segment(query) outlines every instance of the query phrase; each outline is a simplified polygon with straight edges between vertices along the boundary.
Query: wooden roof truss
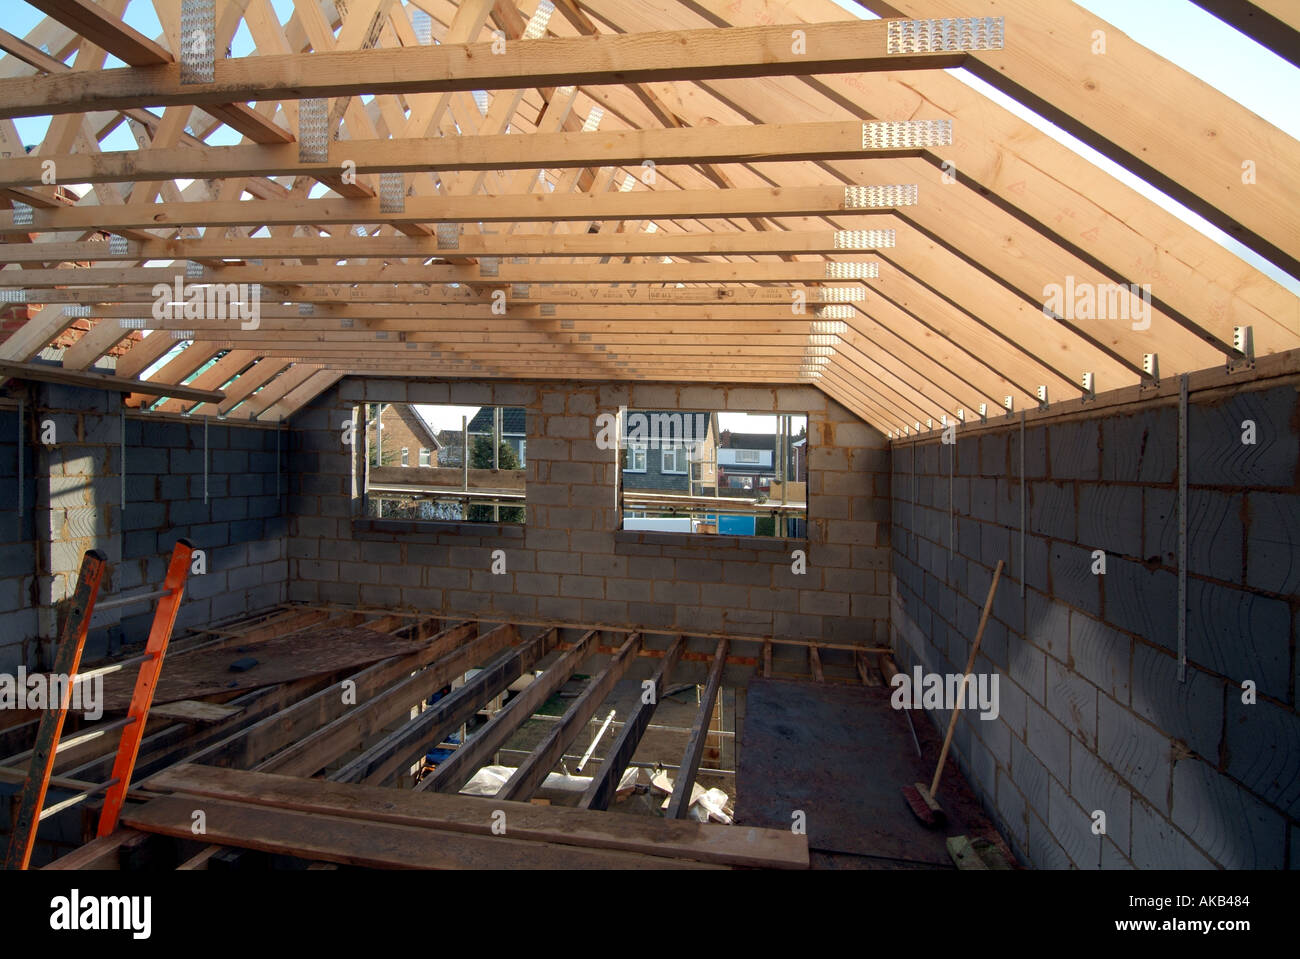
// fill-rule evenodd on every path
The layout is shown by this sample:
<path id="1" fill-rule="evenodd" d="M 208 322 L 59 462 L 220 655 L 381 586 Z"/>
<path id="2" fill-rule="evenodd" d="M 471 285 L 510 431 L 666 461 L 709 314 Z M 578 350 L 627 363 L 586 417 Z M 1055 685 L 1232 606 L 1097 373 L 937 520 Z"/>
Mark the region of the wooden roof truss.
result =
<path id="1" fill-rule="evenodd" d="M 172 413 L 279 421 L 346 374 L 811 383 L 885 433 L 1122 386 L 1300 346 L 1300 306 L 1281 284 L 946 71 L 963 66 L 1186 204 L 1282 270 L 1300 277 L 1300 151 L 1292 138 L 1068 0 L 860 0 L 878 20 L 850 20 L 832 0 L 409 0 L 294 0 L 284 23 L 267 0 L 201 0 L 154 4 L 163 35 L 146 38 L 122 20 L 127 0 L 31 0 L 47 17 L 24 38 L 0 30 L 1 297 L 31 310 L 25 326 L 0 345 L 5 371 L 56 354 L 67 371 L 85 371 L 128 341 L 114 373 L 151 383 L 132 398 Z M 1296 17 L 1263 3 L 1278 51 L 1295 51 Z M 26 154 L 13 119 L 50 115 L 45 138 Z M 1077 310 L 1072 291 L 1111 290 L 1110 310 Z M 60 355 L 47 347 L 85 317 L 98 322 Z M 242 25 L 256 46 L 251 56 L 223 57 Z M 100 144 L 125 123 L 137 147 L 106 151 Z M 89 184 L 77 203 L 58 196 L 59 185 Z M 1043 307 L 1053 283 L 1064 287 L 1063 308 Z M 193 288 L 221 293 L 186 311 Z M 1105 31 L 1104 57 L 1079 39 Z"/>

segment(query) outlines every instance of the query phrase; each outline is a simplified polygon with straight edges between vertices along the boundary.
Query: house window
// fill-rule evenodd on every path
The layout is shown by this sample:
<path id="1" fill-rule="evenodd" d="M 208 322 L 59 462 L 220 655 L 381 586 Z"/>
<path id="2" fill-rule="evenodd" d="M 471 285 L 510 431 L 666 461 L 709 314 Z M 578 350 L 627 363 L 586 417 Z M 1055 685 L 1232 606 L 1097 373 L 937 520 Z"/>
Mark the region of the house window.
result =
<path id="1" fill-rule="evenodd" d="M 661 469 L 664 474 L 677 473 L 685 473 L 687 461 L 686 450 L 684 446 L 670 446 L 663 449 L 661 455 Z"/>
<path id="2" fill-rule="evenodd" d="M 359 476 L 364 476 L 364 514 L 370 518 L 475 523 L 525 523 L 526 510 L 525 473 L 519 453 L 526 428 L 526 411 L 520 408 L 368 403 L 358 410 L 365 424 L 365 441 L 356 443 Z M 423 471 L 399 471 L 417 463 Z"/>
<path id="3" fill-rule="evenodd" d="M 806 535 L 806 509 L 807 416 L 802 414 L 643 410 L 631 409 L 622 414 L 621 438 L 623 462 L 619 492 L 623 529 L 694 534 L 801 538 Z"/>

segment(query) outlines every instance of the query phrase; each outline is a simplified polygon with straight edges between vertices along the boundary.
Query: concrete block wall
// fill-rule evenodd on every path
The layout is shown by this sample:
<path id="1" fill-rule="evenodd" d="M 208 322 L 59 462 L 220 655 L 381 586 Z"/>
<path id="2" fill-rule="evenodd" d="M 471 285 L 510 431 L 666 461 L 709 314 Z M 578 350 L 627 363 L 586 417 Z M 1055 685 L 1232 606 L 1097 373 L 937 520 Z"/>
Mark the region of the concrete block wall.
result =
<path id="1" fill-rule="evenodd" d="M 37 635 L 36 592 L 36 555 L 35 512 L 32 507 L 36 500 L 35 461 L 34 451 L 30 444 L 22 444 L 22 494 L 19 494 L 19 466 L 18 411 L 16 404 L 0 409 L 0 672 L 12 674 L 24 660 L 24 641 Z M 20 498 L 25 508 L 18 513 Z"/>
<path id="2" fill-rule="evenodd" d="M 774 634 L 870 645 L 886 641 L 888 616 L 888 461 L 885 437 L 812 388 L 708 387 L 644 384 L 488 382 L 409 382 L 391 379 L 348 378 L 293 418 L 289 598 L 311 602 L 327 601 L 492 616 L 752 635 Z M 620 531 L 614 491 L 616 451 L 597 448 L 598 414 L 616 412 L 620 405 L 659 410 L 805 411 L 809 417 L 809 539 L 793 540 Z M 374 521 L 353 516 L 351 455 L 339 428 L 357 404 L 374 401 L 521 406 L 527 408 L 527 525 L 520 527 Z M 507 573 L 491 574 L 492 551 L 504 550 Z M 792 573 L 794 549 L 806 551 L 806 573 Z"/>
<path id="3" fill-rule="evenodd" d="M 975 669 L 999 675 L 1000 715 L 995 721 L 962 714 L 953 746 L 959 763 L 1019 856 L 1042 868 L 1299 868 L 1300 864 L 1300 716 L 1297 712 L 1297 635 L 1300 614 L 1300 400 L 1294 380 L 1191 395 L 1188 418 L 1189 459 L 1186 676 L 1179 681 L 1177 654 L 1177 406 L 1167 402 L 1060 420 L 1028 421 L 1024 433 L 1026 539 L 1020 547 L 1020 427 L 972 430 L 947 446 L 934 439 L 893 449 L 893 640 L 901 668 L 958 674 L 964 668 L 996 560 L 1008 561 Z M 1096 810 L 1106 813 L 1105 836 L 1092 832 Z M 1256 444 L 1242 443 L 1245 421 L 1255 424 Z M 1245 681 L 1255 685 L 1255 702 L 1243 702 Z M 1093 573 L 1097 555 L 1104 556 L 1105 574 Z M 948 714 L 930 714 L 942 730 Z"/>
<path id="4" fill-rule="evenodd" d="M 226 620 L 284 602 L 287 594 L 287 521 L 284 510 L 288 495 L 282 466 L 287 460 L 287 432 L 215 421 L 207 426 L 206 503 L 204 467 L 204 424 L 146 418 L 127 418 L 127 507 L 122 518 L 122 562 L 118 572 L 118 589 L 153 588 L 162 581 L 176 539 L 185 538 L 206 553 L 206 573 L 190 576 L 176 629 Z M 146 638 L 152 615 L 151 607 L 139 607 L 122 621 L 123 641 L 132 642 Z"/>
<path id="5" fill-rule="evenodd" d="M 122 508 L 123 421 L 119 394 L 58 385 L 43 385 L 33 390 L 25 409 L 23 511 L 17 514 L 17 411 L 12 406 L 0 412 L 0 665 L 0 671 L 48 666 L 62 620 L 62 603 L 74 590 L 85 549 L 100 548 L 109 556 L 110 575 L 101 586 L 101 596 L 160 585 L 176 538 L 187 537 L 206 553 L 207 573 L 191 577 L 177 622 L 179 630 L 271 606 L 285 599 L 287 570 L 283 497 L 277 497 L 276 433 L 269 429 L 215 422 L 208 427 L 208 499 L 204 501 L 204 424 L 128 411 L 125 420 L 126 509 Z M 145 605 L 95 614 L 83 659 L 88 663 L 147 635 L 153 607 Z M 52 444 L 41 443 L 47 424 L 53 427 Z"/>
<path id="6" fill-rule="evenodd" d="M 101 592 L 113 589 L 121 559 L 120 496 L 115 495 L 120 468 L 121 394 L 42 383 L 33 393 L 27 439 L 33 445 L 36 470 L 35 530 L 37 543 L 36 648 L 27 650 L 26 663 L 47 666 L 53 661 L 54 647 L 67 601 L 75 592 L 84 553 L 92 548 L 104 552 L 110 565 L 109 582 L 101 584 Z M 83 657 L 93 660 L 121 619 L 118 610 L 101 615 L 87 642 Z"/>

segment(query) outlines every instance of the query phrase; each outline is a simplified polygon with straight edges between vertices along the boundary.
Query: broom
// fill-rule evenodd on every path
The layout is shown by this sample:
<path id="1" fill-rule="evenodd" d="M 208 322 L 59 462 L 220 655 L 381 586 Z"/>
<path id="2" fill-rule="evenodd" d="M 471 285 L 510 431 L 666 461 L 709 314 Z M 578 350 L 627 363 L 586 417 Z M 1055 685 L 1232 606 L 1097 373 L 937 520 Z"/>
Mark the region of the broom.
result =
<path id="1" fill-rule="evenodd" d="M 946 817 L 935 797 L 954 733 L 959 711 L 962 707 L 968 678 L 963 678 L 963 682 L 952 711 L 935 773 L 928 789 L 920 782 L 902 788 L 903 797 L 918 819 L 927 825 L 936 825 L 945 821 Z M 1005 562 L 998 560 L 963 677 L 969 677 L 972 672 L 1000 578 Z"/>

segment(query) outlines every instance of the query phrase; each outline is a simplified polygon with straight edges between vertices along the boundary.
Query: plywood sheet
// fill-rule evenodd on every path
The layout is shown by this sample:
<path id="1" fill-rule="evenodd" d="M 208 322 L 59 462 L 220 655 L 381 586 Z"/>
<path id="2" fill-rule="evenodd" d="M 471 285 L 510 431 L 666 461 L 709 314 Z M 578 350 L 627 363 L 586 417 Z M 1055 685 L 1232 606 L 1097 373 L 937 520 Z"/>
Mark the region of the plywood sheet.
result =
<path id="1" fill-rule="evenodd" d="M 244 645 L 202 650 L 167 657 L 154 696 L 154 703 L 166 703 L 237 691 L 246 691 L 310 676 L 330 673 L 413 652 L 426 645 L 427 641 L 403 640 L 368 628 L 347 626 L 315 629 Z M 104 677 L 104 710 L 126 710 L 130 701 L 139 667 L 133 665 Z M 259 662 L 246 672 L 232 672 L 229 666 L 236 661 L 251 657 Z"/>
<path id="2" fill-rule="evenodd" d="M 790 829 L 794 810 L 804 811 L 810 849 L 951 867 L 944 835 L 963 829 L 928 829 L 914 818 L 900 795 L 901 786 L 931 779 L 933 765 L 917 756 L 905 716 L 889 707 L 889 689 L 798 682 L 756 678 L 749 683 L 737 772 L 737 823 L 748 825 Z M 916 716 L 917 724 L 929 722 L 922 716 Z"/>

